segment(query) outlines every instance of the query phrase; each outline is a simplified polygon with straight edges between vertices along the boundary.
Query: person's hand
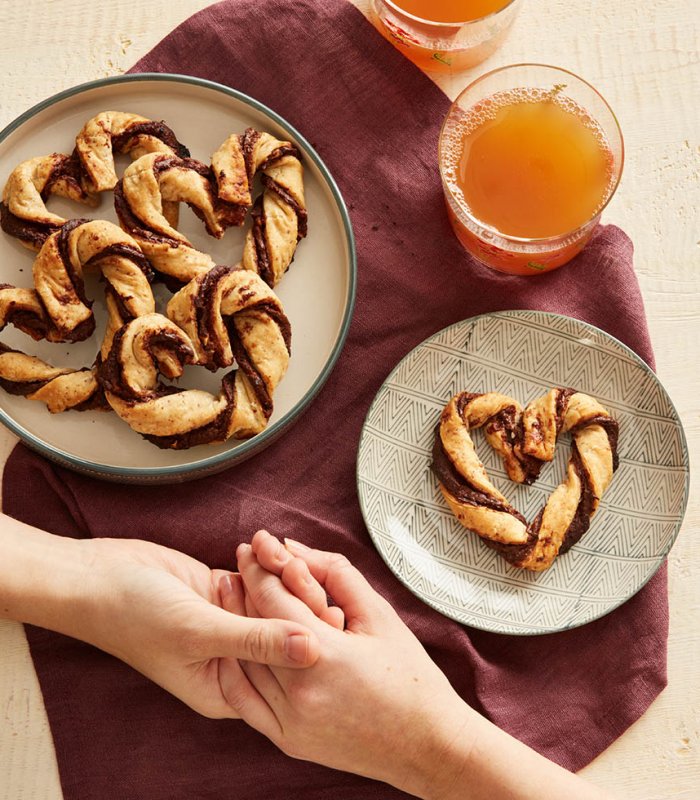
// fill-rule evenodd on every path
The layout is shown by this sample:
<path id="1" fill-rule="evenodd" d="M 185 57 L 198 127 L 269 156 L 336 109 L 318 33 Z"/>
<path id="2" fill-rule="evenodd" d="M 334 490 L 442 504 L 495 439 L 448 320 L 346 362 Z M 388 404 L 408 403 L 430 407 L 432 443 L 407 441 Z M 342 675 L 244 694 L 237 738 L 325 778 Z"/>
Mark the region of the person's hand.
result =
<path id="1" fill-rule="evenodd" d="M 221 595 L 224 607 L 237 613 L 293 619 L 317 633 L 321 649 L 317 663 L 305 671 L 243 663 L 243 669 L 259 695 L 248 695 L 238 709 L 244 719 L 267 736 L 287 754 L 384 781 L 427 800 L 601 800 L 609 796 L 558 767 L 497 728 L 464 703 L 396 613 L 343 556 L 312 550 L 288 540 L 286 549 L 266 531 L 255 534 L 251 545 L 241 545 L 237 552 L 242 582 L 227 582 Z M 336 601 L 338 608 L 327 609 L 326 592 Z"/>
<path id="2" fill-rule="evenodd" d="M 202 563 L 177 551 L 141 540 L 93 539 L 82 542 L 87 552 L 95 598 L 79 623 L 75 634 L 126 662 L 203 715 L 216 718 L 237 716 L 236 709 L 245 699 L 258 696 L 239 666 L 238 659 L 298 668 L 310 666 L 318 657 L 318 642 L 314 634 L 300 624 L 288 621 L 251 619 L 232 615 L 221 608 L 220 586 L 238 580 L 238 576 L 219 570 L 211 570 Z M 221 671 L 223 661 L 228 666 Z"/>
<path id="3" fill-rule="evenodd" d="M 342 556 L 307 549 L 288 541 L 287 548 L 303 557 L 297 559 L 267 532 L 257 532 L 250 545 L 241 545 L 236 554 L 245 589 L 245 597 L 237 584 L 227 586 L 222 595 L 224 608 L 254 616 L 292 618 L 316 632 L 320 642 L 320 656 L 316 666 L 302 672 L 245 664 L 243 668 L 265 703 L 247 703 L 238 709 L 244 719 L 266 735 L 288 755 L 386 781 L 412 791 L 433 778 L 425 773 L 425 763 L 439 763 L 454 738 L 464 744 L 470 741 L 468 723 L 470 712 L 452 689 L 448 681 L 388 603 L 374 591 L 361 574 Z M 340 608 L 326 608 L 326 591 Z M 323 620 L 331 614 L 336 627 Z M 441 732 L 445 726 L 450 730 L 446 739 Z M 338 629 L 344 613 L 345 629 Z"/>
<path id="4" fill-rule="evenodd" d="M 220 570 L 213 571 L 195 559 L 156 544 L 138 540 L 96 539 L 81 540 L 53 535 L 24 524 L 5 515 L 0 515 L 0 616 L 44 627 L 86 641 L 122 659 L 202 714 L 211 717 L 233 717 L 245 699 L 260 699 L 238 664 L 237 658 L 302 669 L 314 663 L 318 655 L 318 639 L 308 628 L 294 621 L 251 619 L 233 616 L 222 609 L 219 585 L 239 581 L 239 576 Z"/>

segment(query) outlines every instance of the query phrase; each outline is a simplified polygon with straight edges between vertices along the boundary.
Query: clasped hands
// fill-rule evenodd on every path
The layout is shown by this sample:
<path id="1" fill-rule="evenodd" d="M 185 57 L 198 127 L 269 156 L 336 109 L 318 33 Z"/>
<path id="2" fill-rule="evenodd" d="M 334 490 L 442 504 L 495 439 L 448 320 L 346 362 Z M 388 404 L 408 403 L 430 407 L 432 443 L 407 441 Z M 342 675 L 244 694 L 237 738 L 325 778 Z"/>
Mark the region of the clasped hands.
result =
<path id="1" fill-rule="evenodd" d="M 265 735 L 288 755 L 381 780 L 426 800 L 562 800 L 591 800 L 608 796 L 543 758 L 499 729 L 464 703 L 390 605 L 343 556 L 311 549 L 291 540 L 283 544 L 263 530 L 237 549 L 238 571 L 212 570 L 196 559 L 154 543 L 131 539 L 74 539 L 52 535 L 2 515 L 0 534 L 0 616 L 45 627 L 88 642 L 120 658 L 203 715 L 214 718 L 240 718 Z"/>
<path id="2" fill-rule="evenodd" d="M 314 550 L 287 539 L 286 546 L 265 531 L 258 531 L 250 544 L 241 544 L 237 551 L 238 573 L 212 569 L 179 552 L 140 540 L 93 539 L 87 542 L 104 585 L 111 587 L 111 602 L 101 603 L 81 637 L 127 662 L 200 713 L 213 718 L 239 717 L 269 738 L 287 754 L 404 786 L 416 790 L 422 781 L 426 752 L 418 760 L 417 751 L 434 746 L 436 759 L 445 745 L 437 736 L 433 746 L 429 733 L 437 715 L 448 728 L 450 741 L 466 727 L 465 705 L 393 609 L 343 556 Z M 386 747 L 396 747 L 402 758 L 386 759 Z"/>

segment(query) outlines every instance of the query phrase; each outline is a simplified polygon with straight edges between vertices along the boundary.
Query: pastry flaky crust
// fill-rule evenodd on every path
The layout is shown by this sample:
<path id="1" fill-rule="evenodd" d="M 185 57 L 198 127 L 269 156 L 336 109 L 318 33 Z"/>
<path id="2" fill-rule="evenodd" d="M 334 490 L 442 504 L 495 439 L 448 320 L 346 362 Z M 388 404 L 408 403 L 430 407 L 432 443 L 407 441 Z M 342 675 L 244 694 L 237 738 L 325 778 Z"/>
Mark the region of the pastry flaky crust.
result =
<path id="1" fill-rule="evenodd" d="M 149 153 L 160 153 L 185 158 L 190 156 L 189 150 L 178 141 L 174 133 L 164 122 L 151 120 L 136 114 L 117 111 L 104 111 L 87 121 L 76 138 L 75 152 L 81 163 L 84 175 L 83 181 L 90 190 L 97 192 L 112 190 L 116 184 L 118 179 L 115 171 L 114 152 L 128 154 L 135 160 Z"/>
<path id="2" fill-rule="evenodd" d="M 19 164 L 11 173 L 5 185 L 0 206 L 0 225 L 6 233 L 16 238 L 25 246 L 34 250 L 39 250 L 47 238 L 65 223 L 66 219 L 49 211 L 45 203 L 50 195 L 62 196 L 93 208 L 99 203 L 99 196 L 83 187 L 80 163 L 76 156 L 55 153 L 50 155 L 32 158 Z"/>
<path id="3" fill-rule="evenodd" d="M 472 394 L 464 392 L 453 397 L 444 409 L 436 432 L 432 468 L 439 481 L 442 494 L 460 523 L 477 534 L 514 566 L 534 571 L 546 570 L 558 555 L 565 552 L 585 533 L 617 466 L 618 424 L 604 407 L 588 395 L 569 389 L 556 388 L 523 408 L 514 399 L 498 393 Z M 553 492 L 534 520 L 529 524 L 491 482 L 475 450 L 469 430 L 485 426 L 486 438 L 502 457 L 508 476 L 515 482 L 530 483 L 537 478 L 542 464 L 553 459 L 556 440 L 561 432 L 572 433 L 572 450 L 565 479 Z"/>
<path id="4" fill-rule="evenodd" d="M 184 449 L 194 445 L 254 436 L 265 428 L 273 409 L 272 395 L 287 369 L 290 350 L 290 326 L 279 301 L 270 288 L 253 272 L 230 267 L 218 266 L 191 282 L 170 301 L 168 312 L 176 321 L 159 314 L 146 315 L 129 322 L 115 333 L 110 351 L 99 370 L 99 378 L 107 400 L 115 412 L 135 430 L 162 448 Z M 159 382 L 159 374 L 172 378 L 180 377 L 186 364 L 202 364 L 214 368 L 231 365 L 235 358 L 238 368 L 224 376 L 221 392 L 216 396 L 200 390 L 179 390 Z"/>
<path id="5" fill-rule="evenodd" d="M 151 269 L 137 243 L 117 226 L 107 221 L 70 220 L 47 239 L 35 260 L 33 270 L 35 289 L 0 285 L 0 330 L 10 323 L 36 340 L 45 339 L 52 342 L 70 342 L 84 340 L 93 333 L 95 324 L 90 300 L 85 296 L 83 269 L 99 270 L 106 284 L 108 319 L 101 350 L 101 359 L 107 356 L 114 333 L 126 322 L 141 315 L 153 313 L 155 305 L 150 285 Z M 44 402 L 52 413 L 73 409 L 82 410 L 106 406 L 99 390 L 95 367 L 78 370 L 55 367 L 34 357 L 2 345 L 0 351 L 0 383 L 8 392 Z"/>
<path id="6" fill-rule="evenodd" d="M 282 141 L 264 132 L 248 129 L 241 135 L 231 135 L 212 156 L 212 167 L 221 197 L 246 209 L 252 206 L 253 223 L 246 236 L 242 265 L 246 268 L 255 271 L 273 288 L 288 269 L 299 241 L 307 232 L 307 216 L 303 184 L 303 171 L 297 148 L 287 141 Z M 264 192 L 254 203 L 252 198 L 253 180 L 258 173 L 261 177 Z"/>
<path id="7" fill-rule="evenodd" d="M 127 153 L 134 159 L 147 153 L 156 152 L 182 157 L 190 156 L 187 148 L 180 143 L 167 125 L 131 113 L 108 111 L 97 115 L 87 122 L 76 138 L 75 147 L 71 155 L 57 153 L 33 158 L 19 164 L 10 175 L 5 185 L 0 210 L 0 227 L 30 249 L 39 250 L 46 239 L 66 222 L 64 218 L 47 210 L 46 201 L 50 195 L 62 196 L 91 207 L 98 206 L 100 192 L 113 189 L 117 182 L 113 152 Z M 167 209 L 176 220 L 177 208 Z"/>
<path id="8" fill-rule="evenodd" d="M 133 162 L 115 188 L 115 205 L 121 226 L 137 240 L 156 270 L 175 283 L 184 284 L 210 270 L 215 264 L 209 255 L 196 249 L 188 239 L 176 229 L 177 221 L 168 212 L 168 207 L 185 201 L 204 222 L 209 235 L 221 238 L 226 228 L 243 225 L 248 211 L 252 210 L 252 224 L 246 236 L 242 264 L 247 269 L 257 272 L 269 286 L 274 286 L 286 272 L 293 258 L 299 240 L 306 235 L 307 219 L 303 186 L 303 170 L 295 146 L 249 128 L 243 135 L 233 134 L 213 154 L 211 168 L 193 159 L 180 159 L 154 152 Z M 254 203 L 252 198 L 253 183 L 259 173 L 264 191 Z"/>

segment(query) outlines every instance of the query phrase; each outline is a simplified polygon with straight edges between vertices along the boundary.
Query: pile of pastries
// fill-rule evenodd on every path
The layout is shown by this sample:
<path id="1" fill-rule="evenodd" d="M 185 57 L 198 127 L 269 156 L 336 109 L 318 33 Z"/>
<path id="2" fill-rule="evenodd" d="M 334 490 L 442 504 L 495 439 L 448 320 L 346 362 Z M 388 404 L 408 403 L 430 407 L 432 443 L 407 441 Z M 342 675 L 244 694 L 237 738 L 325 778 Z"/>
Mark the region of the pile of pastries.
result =
<path id="1" fill-rule="evenodd" d="M 85 269 L 101 272 L 108 319 L 94 363 L 78 370 L 59 367 L 0 343 L 0 384 L 7 392 L 43 402 L 51 413 L 100 409 L 114 412 L 134 430 L 161 448 L 179 449 L 236 438 L 248 438 L 264 430 L 273 411 L 273 393 L 287 370 L 291 341 L 290 324 L 274 288 L 286 272 L 307 229 L 302 167 L 296 146 L 254 128 L 228 137 L 214 153 L 208 165 L 193 158 L 166 123 L 119 111 L 105 111 L 90 119 L 77 135 L 73 153 L 34 157 L 18 165 L 7 179 L 0 205 L 0 227 L 36 253 L 32 288 L 0 284 L 0 330 L 10 323 L 35 340 L 76 343 L 94 334 L 93 298 L 87 298 L 83 276 Z M 240 263 L 233 266 L 218 265 L 177 230 L 179 203 L 188 203 L 211 236 L 221 239 L 227 228 L 250 222 Z M 59 195 L 94 209 L 104 192 L 112 192 L 119 225 L 101 219 L 65 219 L 46 209 L 48 196 Z M 218 395 L 174 385 L 186 365 L 198 365 L 213 371 L 236 365 L 223 376 Z M 173 292 L 164 314 L 158 314 L 151 286 L 158 280 Z M 127 154 L 133 159 L 119 179 L 113 154 Z M 254 199 L 256 177 L 261 191 Z"/>

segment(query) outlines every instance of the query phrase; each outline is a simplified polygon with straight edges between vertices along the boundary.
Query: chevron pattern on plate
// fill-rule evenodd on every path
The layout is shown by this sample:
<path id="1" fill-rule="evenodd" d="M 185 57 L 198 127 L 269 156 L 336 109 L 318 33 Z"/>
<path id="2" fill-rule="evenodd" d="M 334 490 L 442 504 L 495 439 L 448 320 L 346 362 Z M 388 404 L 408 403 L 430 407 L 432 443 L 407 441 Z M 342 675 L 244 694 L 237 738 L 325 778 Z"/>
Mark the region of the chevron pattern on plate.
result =
<path id="1" fill-rule="evenodd" d="M 680 528 L 688 496 L 688 456 L 682 427 L 671 401 L 653 372 L 629 349 L 604 332 L 575 319 L 537 311 L 516 311 L 490 314 L 466 320 L 438 332 L 406 356 L 391 373 L 377 395 L 366 418 L 358 454 L 358 488 L 363 515 L 374 544 L 397 577 L 422 600 L 444 614 L 464 624 L 498 633 L 540 634 L 579 626 L 611 611 L 639 590 L 661 565 Z M 599 399 L 620 423 L 620 466 L 585 537 L 544 573 L 530 573 L 511 566 L 458 523 L 443 500 L 429 466 L 435 426 L 446 401 L 458 391 L 501 392 L 526 403 L 555 386 L 573 387 Z M 477 433 L 475 443 L 494 484 L 531 520 L 563 477 L 569 454 L 569 436 L 562 437 L 553 462 L 545 466 L 535 486 L 523 487 L 508 481 L 498 456 Z"/>

